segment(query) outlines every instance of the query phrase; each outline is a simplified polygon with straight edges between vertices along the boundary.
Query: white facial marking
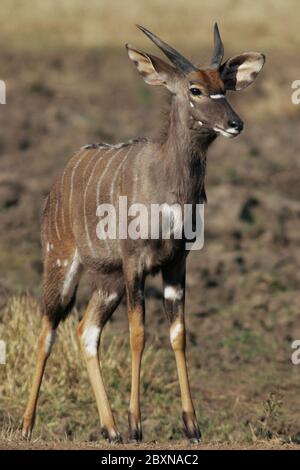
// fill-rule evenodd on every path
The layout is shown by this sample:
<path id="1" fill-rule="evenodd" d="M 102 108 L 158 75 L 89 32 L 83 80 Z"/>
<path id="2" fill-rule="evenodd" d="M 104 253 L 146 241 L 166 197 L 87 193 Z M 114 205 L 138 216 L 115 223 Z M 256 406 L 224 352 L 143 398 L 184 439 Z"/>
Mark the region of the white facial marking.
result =
<path id="1" fill-rule="evenodd" d="M 179 322 L 177 322 L 171 327 L 170 332 L 170 340 L 172 344 L 175 340 L 176 342 L 177 337 L 183 332 L 184 328 L 183 324 Z"/>
<path id="2" fill-rule="evenodd" d="M 55 340 L 56 332 L 53 330 L 51 330 L 47 335 L 45 339 L 45 351 L 46 355 L 50 354 L 53 344 Z"/>
<path id="3" fill-rule="evenodd" d="M 233 128 L 223 129 L 216 127 L 213 130 L 218 133 L 219 133 L 223 136 L 227 138 L 231 138 L 239 134 L 239 131 Z"/>
<path id="4" fill-rule="evenodd" d="M 51 251 L 50 250 L 50 245 L 48 242 L 46 248 L 47 252 Z"/>
<path id="5" fill-rule="evenodd" d="M 190 101 L 190 105 L 193 109 L 194 108 L 194 104 Z"/>
<path id="6" fill-rule="evenodd" d="M 94 325 L 91 325 L 87 326 L 82 335 L 82 339 L 85 350 L 88 356 L 93 357 L 97 356 L 99 339 L 101 330 L 100 327 Z"/>
<path id="7" fill-rule="evenodd" d="M 181 300 L 183 297 L 183 290 L 181 289 L 177 289 L 172 286 L 166 286 L 164 290 L 164 298 L 166 299 L 175 301 L 176 300 Z"/>
<path id="8" fill-rule="evenodd" d="M 198 123 L 201 127 L 203 124 L 199 119 Z"/>
<path id="9" fill-rule="evenodd" d="M 77 249 L 76 250 L 71 265 L 68 272 L 67 273 L 64 282 L 61 295 L 62 297 L 63 304 L 65 304 L 69 302 L 74 292 L 75 287 L 78 281 L 80 274 L 80 270 L 81 264 L 79 255 Z"/>
<path id="10" fill-rule="evenodd" d="M 213 94 L 215 95 L 210 95 L 210 98 L 213 99 L 221 99 L 225 98 L 225 95 L 221 94 Z"/>

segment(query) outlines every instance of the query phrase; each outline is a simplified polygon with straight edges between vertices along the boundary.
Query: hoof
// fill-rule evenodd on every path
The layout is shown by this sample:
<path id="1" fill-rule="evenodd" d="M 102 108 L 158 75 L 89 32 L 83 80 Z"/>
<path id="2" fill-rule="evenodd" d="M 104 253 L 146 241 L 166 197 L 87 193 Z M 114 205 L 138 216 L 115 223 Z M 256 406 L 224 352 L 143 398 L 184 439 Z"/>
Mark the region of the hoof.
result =
<path id="1" fill-rule="evenodd" d="M 136 429 L 134 430 L 129 430 L 129 441 L 132 443 L 136 443 L 141 442 L 143 438 L 142 431 L 141 429 Z"/>
<path id="2" fill-rule="evenodd" d="M 191 444 L 199 444 L 201 441 L 201 433 L 194 414 L 190 414 L 185 412 L 184 411 L 182 415 L 185 426 L 185 433 Z"/>
<path id="3" fill-rule="evenodd" d="M 108 432 L 107 428 L 105 427 L 104 427 L 101 429 L 101 433 L 103 437 L 109 441 L 109 443 L 115 443 L 115 444 L 119 443 L 123 443 L 122 437 L 120 433 L 118 431 L 114 431 Z"/>
<path id="4" fill-rule="evenodd" d="M 143 437 L 142 431 L 141 424 L 140 422 L 136 423 L 131 413 L 129 411 L 128 414 L 129 434 L 129 441 L 133 443 L 137 443 L 142 441 Z"/>
<path id="5" fill-rule="evenodd" d="M 197 437 L 191 437 L 193 438 L 189 438 L 189 442 L 193 445 L 196 445 L 200 443 L 201 441 L 200 436 L 199 438 Z"/>
<path id="6" fill-rule="evenodd" d="M 31 422 L 26 422 L 24 419 L 22 423 L 22 428 L 21 435 L 23 439 L 28 441 L 31 439 L 32 431 L 32 426 Z"/>

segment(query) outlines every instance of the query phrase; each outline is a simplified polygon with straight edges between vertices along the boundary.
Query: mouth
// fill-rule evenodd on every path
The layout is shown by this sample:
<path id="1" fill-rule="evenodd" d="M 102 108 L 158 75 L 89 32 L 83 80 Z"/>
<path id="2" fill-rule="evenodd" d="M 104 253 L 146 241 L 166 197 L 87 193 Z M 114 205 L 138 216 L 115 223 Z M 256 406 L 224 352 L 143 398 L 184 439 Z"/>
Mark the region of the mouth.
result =
<path id="1" fill-rule="evenodd" d="M 218 133 L 227 138 L 231 138 L 236 137 L 240 133 L 237 129 L 231 128 L 225 129 L 218 127 L 214 127 L 213 130 L 217 133 Z"/>

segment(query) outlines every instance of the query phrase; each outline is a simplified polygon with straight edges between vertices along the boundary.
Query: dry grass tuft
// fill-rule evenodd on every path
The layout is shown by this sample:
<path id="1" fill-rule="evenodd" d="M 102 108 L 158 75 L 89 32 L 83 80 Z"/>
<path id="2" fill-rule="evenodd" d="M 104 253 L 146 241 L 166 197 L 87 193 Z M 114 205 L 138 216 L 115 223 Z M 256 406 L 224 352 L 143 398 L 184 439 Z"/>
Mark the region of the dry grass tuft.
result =
<path id="1" fill-rule="evenodd" d="M 38 409 L 34 437 L 54 441 L 65 439 L 98 440 L 100 436 L 97 411 L 76 335 L 77 316 L 76 312 L 60 326 L 56 343 L 48 363 L 42 387 Z M 22 417 L 35 363 L 35 354 L 37 338 L 40 325 L 40 312 L 36 301 L 29 297 L 11 298 L 4 312 L 0 326 L 0 337 L 7 343 L 7 366 L 1 366 L 0 410 L 0 422 L 2 426 L 2 438 L 13 439 Z M 172 402 L 175 397 L 174 387 L 166 384 L 167 376 L 162 374 L 163 370 L 174 369 L 173 359 L 169 360 L 169 352 L 158 349 L 156 344 L 148 347 L 144 355 L 142 379 L 144 391 L 143 406 L 146 418 L 144 422 L 148 432 L 155 436 L 180 437 L 180 428 L 179 409 L 173 419 L 171 414 Z M 102 343 L 104 375 L 116 418 L 125 436 L 127 427 L 126 418 L 130 387 L 130 356 L 126 332 L 113 335 L 111 325 L 107 326 Z"/>

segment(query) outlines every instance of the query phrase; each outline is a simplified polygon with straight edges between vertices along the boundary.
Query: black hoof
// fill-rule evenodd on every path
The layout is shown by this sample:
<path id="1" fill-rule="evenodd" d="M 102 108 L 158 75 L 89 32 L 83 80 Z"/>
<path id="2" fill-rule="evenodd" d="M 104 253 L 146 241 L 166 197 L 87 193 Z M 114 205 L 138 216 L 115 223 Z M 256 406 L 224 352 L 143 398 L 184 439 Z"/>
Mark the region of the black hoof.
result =
<path id="1" fill-rule="evenodd" d="M 196 419 L 195 415 L 191 415 L 185 412 L 184 411 L 182 415 L 185 426 L 185 433 L 191 444 L 199 444 L 201 441 L 201 433 L 198 425 Z"/>
<path id="2" fill-rule="evenodd" d="M 142 441 L 143 438 L 142 431 L 143 430 L 139 429 L 132 430 L 130 428 L 129 433 L 129 441 L 133 443 L 137 443 Z"/>
<path id="3" fill-rule="evenodd" d="M 142 430 L 141 425 L 140 423 L 137 424 L 132 421 L 134 421 L 130 412 L 128 412 L 129 435 L 129 440 L 134 443 L 141 442 L 143 438 Z"/>
<path id="4" fill-rule="evenodd" d="M 118 432 L 109 433 L 106 427 L 104 427 L 101 429 L 101 433 L 103 437 L 109 441 L 109 443 L 123 443 L 122 437 L 120 433 Z"/>

